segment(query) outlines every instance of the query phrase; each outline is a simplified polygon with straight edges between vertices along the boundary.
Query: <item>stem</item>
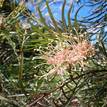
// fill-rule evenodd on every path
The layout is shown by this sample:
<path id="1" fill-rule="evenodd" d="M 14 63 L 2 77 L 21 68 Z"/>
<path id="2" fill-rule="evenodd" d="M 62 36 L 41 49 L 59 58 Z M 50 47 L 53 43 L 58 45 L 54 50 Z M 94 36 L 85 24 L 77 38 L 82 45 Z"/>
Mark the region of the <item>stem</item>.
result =
<path id="1" fill-rule="evenodd" d="M 23 59 L 24 61 L 23 54 L 23 48 L 20 49 L 19 62 L 19 80 L 22 80 L 23 76 L 23 61 L 24 63 Z"/>
<path id="2" fill-rule="evenodd" d="M 23 76 L 23 71 L 24 65 L 23 67 L 24 63 L 24 55 L 23 50 L 24 44 L 26 40 L 26 35 L 27 33 L 25 29 L 25 33 L 24 33 L 21 45 L 19 59 L 19 80 L 22 80 Z"/>

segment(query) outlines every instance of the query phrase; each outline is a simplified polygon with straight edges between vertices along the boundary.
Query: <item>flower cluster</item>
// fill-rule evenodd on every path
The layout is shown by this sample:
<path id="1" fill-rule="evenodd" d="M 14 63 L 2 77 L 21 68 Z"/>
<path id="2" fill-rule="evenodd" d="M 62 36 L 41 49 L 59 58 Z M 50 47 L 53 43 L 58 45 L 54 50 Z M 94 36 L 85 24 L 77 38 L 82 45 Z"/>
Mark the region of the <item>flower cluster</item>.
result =
<path id="1" fill-rule="evenodd" d="M 88 57 L 90 57 L 94 55 L 95 54 L 94 47 L 91 45 L 92 44 L 87 41 L 86 40 L 82 41 L 82 42 L 75 45 L 72 45 L 71 48 L 67 48 L 57 52 L 52 56 L 47 58 L 47 63 L 50 64 L 54 65 L 55 66 L 60 66 L 65 63 L 72 65 L 74 65 L 81 62 Z"/>
<path id="2" fill-rule="evenodd" d="M 88 42 L 86 41 L 84 41 L 82 42 L 72 46 L 72 49 L 63 49 L 62 51 L 56 52 L 56 54 L 54 56 L 50 57 L 48 57 L 47 61 L 49 64 L 58 65 L 56 64 L 60 65 L 66 62 L 70 64 L 75 64 L 84 59 L 91 56 L 95 53 L 94 50 L 93 46 Z"/>

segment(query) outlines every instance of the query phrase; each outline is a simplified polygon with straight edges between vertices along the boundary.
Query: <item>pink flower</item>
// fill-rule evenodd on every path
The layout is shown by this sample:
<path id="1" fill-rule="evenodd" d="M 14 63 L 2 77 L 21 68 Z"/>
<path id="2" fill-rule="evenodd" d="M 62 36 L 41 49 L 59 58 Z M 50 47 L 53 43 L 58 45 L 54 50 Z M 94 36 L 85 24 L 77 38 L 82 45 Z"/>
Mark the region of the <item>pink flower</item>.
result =
<path id="1" fill-rule="evenodd" d="M 78 63 L 83 62 L 84 58 L 85 60 L 86 58 L 91 56 L 95 54 L 94 47 L 87 41 L 86 40 L 82 41 L 82 42 L 72 46 L 72 49 L 67 48 L 69 49 L 64 49 L 55 53 L 56 54 L 52 56 L 47 58 L 47 63 L 50 64 L 54 65 L 58 67 L 62 67 L 60 66 L 64 65 L 64 63 L 70 64 L 74 66 L 74 65 Z M 65 70 L 63 70 L 60 68 L 58 68 L 57 71 L 55 70 L 57 73 L 62 75 L 64 71 Z"/>

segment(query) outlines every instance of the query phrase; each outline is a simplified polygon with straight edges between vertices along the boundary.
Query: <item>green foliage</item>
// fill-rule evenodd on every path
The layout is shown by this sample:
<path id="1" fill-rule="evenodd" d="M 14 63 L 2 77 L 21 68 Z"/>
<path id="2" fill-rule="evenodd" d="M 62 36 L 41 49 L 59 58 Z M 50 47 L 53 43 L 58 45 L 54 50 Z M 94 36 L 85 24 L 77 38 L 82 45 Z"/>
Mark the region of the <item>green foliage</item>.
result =
<path id="1" fill-rule="evenodd" d="M 65 44 L 70 46 L 77 43 L 78 41 L 87 40 L 90 38 L 88 33 L 82 29 L 80 24 L 77 20 L 77 16 L 79 11 L 82 7 L 81 6 L 75 15 L 75 19 L 73 23 L 71 23 L 70 16 L 72 8 L 72 4 L 70 7 L 68 13 L 68 25 L 66 22 L 64 16 L 64 11 L 66 3 L 66 0 L 64 0 L 62 8 L 62 24 L 59 24 L 55 19 L 49 6 L 48 0 L 46 2 L 46 6 L 53 25 L 53 27 L 48 25 L 45 20 L 39 7 L 37 6 L 38 11 L 40 18 L 38 20 L 27 11 L 23 3 L 21 3 L 15 7 L 14 3 L 12 12 L 8 15 L 4 17 L 0 31 L 0 84 L 0 93 L 1 91 L 0 100 L 0 106 L 3 107 L 26 107 L 26 106 L 30 107 L 35 106 L 39 107 L 40 105 L 43 107 L 63 107 L 61 106 L 68 107 L 73 106 L 73 100 L 76 100 L 77 105 L 84 107 L 90 106 L 91 107 L 106 107 L 106 94 L 107 84 L 106 80 L 107 72 L 106 49 L 105 44 L 101 41 L 105 38 L 100 38 L 96 45 L 95 43 L 96 52 L 94 56 L 90 58 L 84 60 L 85 64 L 86 65 L 82 67 L 79 63 L 72 67 L 70 65 L 65 71 L 66 73 L 62 76 L 54 74 L 49 75 L 49 72 L 53 66 L 48 64 L 44 59 L 45 53 L 50 53 L 55 50 L 55 47 L 60 47 L 59 44 L 63 47 Z M 27 23 L 20 23 L 20 15 L 21 14 L 27 17 Z M 35 20 L 39 23 L 36 26 L 31 23 L 31 20 Z M 2 1 L 0 6 L 3 6 L 3 0 Z"/>

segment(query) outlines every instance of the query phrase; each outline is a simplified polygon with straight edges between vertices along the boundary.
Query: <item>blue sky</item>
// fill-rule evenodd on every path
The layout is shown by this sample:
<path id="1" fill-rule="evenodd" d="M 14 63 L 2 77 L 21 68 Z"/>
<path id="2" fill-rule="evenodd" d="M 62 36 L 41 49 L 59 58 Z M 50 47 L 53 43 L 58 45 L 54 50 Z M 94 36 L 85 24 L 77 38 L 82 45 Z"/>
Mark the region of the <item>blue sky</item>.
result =
<path id="1" fill-rule="evenodd" d="M 80 3 L 78 4 L 73 0 L 66 0 L 67 2 L 65 10 L 65 18 L 68 23 L 67 18 L 68 20 L 67 15 L 67 13 L 69 9 L 71 4 L 72 4 L 72 1 L 73 1 L 73 6 L 74 6 L 71 13 L 71 19 L 75 17 L 74 16 L 79 7 L 84 4 L 84 5 L 80 10 L 78 14 L 78 18 L 79 20 L 83 20 L 83 18 L 91 14 L 91 12 L 96 8 L 94 7 L 85 6 L 87 5 L 84 3 L 90 0 L 80 0 L 82 1 L 80 5 Z M 51 22 L 48 12 L 47 8 L 46 7 L 45 2 L 46 0 L 37 0 L 39 1 L 35 0 L 28 0 L 27 4 L 26 2 L 26 6 L 35 16 L 36 17 L 40 18 L 39 17 L 39 16 L 36 9 L 36 5 L 40 3 L 42 1 L 42 4 L 39 5 L 43 15 L 46 20 L 46 22 L 49 22 L 47 23 Z M 61 20 L 61 13 L 63 2 L 65 0 L 48 0 L 51 1 L 55 1 L 57 2 L 53 2 L 49 3 L 49 5 L 54 16 L 57 21 Z M 104 32 L 107 32 L 107 25 L 104 29 Z M 92 39 L 96 39 L 96 35 L 93 35 Z M 96 41 L 92 42 L 95 43 L 95 42 Z M 34 1 L 36 2 L 31 2 Z"/>
<path id="2" fill-rule="evenodd" d="M 56 20 L 60 20 L 61 18 L 61 9 L 63 2 L 63 0 L 56 0 L 56 2 L 54 2 L 50 3 L 50 7 L 52 11 L 52 13 L 53 13 Z M 91 12 L 91 8 L 90 7 L 84 6 L 80 11 L 78 15 L 78 18 L 81 19 L 86 16 L 90 14 Z M 38 2 L 32 3 L 31 0 L 27 3 L 26 2 L 26 7 L 36 15 L 34 16 L 38 16 L 37 13 L 36 8 L 35 7 Z M 42 5 L 41 8 L 43 14 L 46 19 L 48 20 L 49 17 L 48 16 L 47 7 L 46 9 L 44 5 Z M 67 13 L 71 3 L 72 3 L 72 0 L 67 0 L 67 4 L 65 10 L 65 17 L 67 20 Z M 72 19 L 75 14 L 80 5 L 77 5 L 75 2 L 74 4 L 74 9 L 71 14 L 71 17 Z M 44 0 L 41 1 L 44 3 L 43 1 L 46 1 Z M 85 3 L 83 2 L 82 2 L 83 4 Z"/>
<path id="3" fill-rule="evenodd" d="M 90 0 L 81 0 L 81 3 L 76 4 L 78 3 L 74 2 L 78 0 L 65 0 L 67 1 L 65 11 L 65 16 L 66 22 L 68 18 L 67 17 L 67 13 L 69 9 L 71 4 L 73 3 L 73 7 L 74 6 L 71 13 L 71 19 L 75 17 L 74 16 L 76 12 L 81 5 L 84 5 L 80 10 L 78 14 L 78 19 L 80 20 L 84 20 L 84 17 L 89 16 L 95 8 L 96 7 L 87 6 L 86 3 L 87 2 Z M 43 15 L 47 22 L 51 22 L 49 21 L 50 19 L 47 8 L 46 9 L 45 2 L 46 0 L 28 0 L 28 2 L 26 2 L 26 7 L 36 16 L 34 17 L 39 17 L 38 13 L 36 9 L 37 3 L 41 8 L 41 10 Z M 47 0 L 51 2 L 49 4 L 49 5 L 54 16 L 57 21 L 61 20 L 61 13 L 62 7 L 64 0 Z M 107 31 L 107 27 L 105 27 L 105 31 Z M 18 1 L 20 0 L 15 0 Z"/>

